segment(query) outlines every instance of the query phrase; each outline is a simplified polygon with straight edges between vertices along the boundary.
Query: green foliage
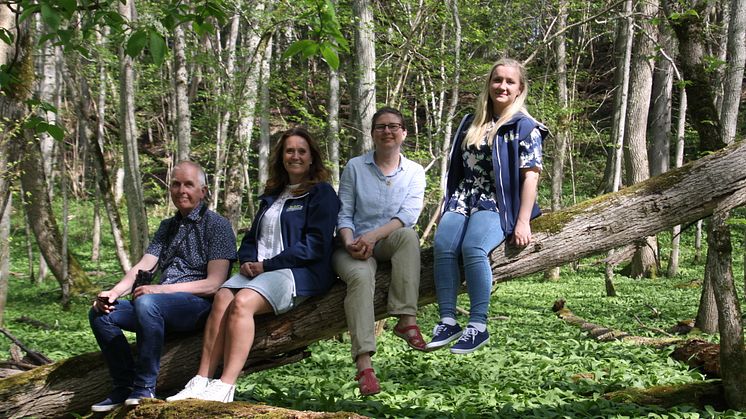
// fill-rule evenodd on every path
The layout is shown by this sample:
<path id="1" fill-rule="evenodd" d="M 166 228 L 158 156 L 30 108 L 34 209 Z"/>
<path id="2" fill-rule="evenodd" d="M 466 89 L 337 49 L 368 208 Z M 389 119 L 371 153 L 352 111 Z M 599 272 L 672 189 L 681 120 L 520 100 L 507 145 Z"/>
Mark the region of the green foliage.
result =
<path id="1" fill-rule="evenodd" d="M 564 266 L 560 282 L 545 282 L 537 275 L 497 285 L 489 310 L 491 339 L 489 346 L 467 356 L 451 355 L 446 349 L 426 354 L 413 351 L 391 333 L 392 319 L 379 339 L 374 364 L 384 392 L 374 397 L 359 398 L 349 351 L 349 338 L 319 342 L 311 346 L 312 356 L 299 363 L 246 376 L 239 379 L 236 398 L 302 410 L 351 411 L 373 417 L 494 417 L 519 418 L 572 417 L 745 418 L 745 413 L 679 405 L 668 409 L 605 400 L 602 395 L 615 390 L 702 382 L 705 378 L 669 357 L 669 351 L 617 342 L 594 342 L 582 330 L 558 320 L 550 308 L 555 299 L 564 297 L 575 314 L 593 322 L 642 336 L 655 336 L 652 328 L 665 329 L 680 320 L 694 317 L 701 288 L 691 285 L 702 278 L 704 266 L 691 263 L 693 232 L 686 229 L 682 238 L 681 274 L 671 279 L 640 280 L 618 277 L 615 282 L 619 297 L 604 298 L 603 271 L 595 259 L 582 260 L 578 272 Z M 69 312 L 60 309 L 58 285 L 53 280 L 34 287 L 23 277 L 25 248 L 19 214 L 13 216 L 11 280 L 5 327 L 30 347 L 57 360 L 98 349 L 86 321 L 91 296 L 74 296 Z M 108 288 L 119 279 L 109 236 L 104 234 L 104 255 L 100 265 L 90 263 L 85 256 L 90 253 L 91 205 L 80 201 L 71 207 L 70 234 L 73 251 L 89 270 L 104 271 L 97 281 L 102 288 Z M 418 320 L 426 336 L 439 317 L 435 305 L 421 307 Z M 743 289 L 743 261 L 734 257 L 734 273 L 739 282 L 737 289 Z M 46 323 L 53 328 L 43 330 L 18 320 L 22 316 Z M 670 239 L 661 235 L 662 254 L 667 254 Z M 0 351 L 7 353 L 8 341 L 0 338 Z M 734 249 L 741 245 L 742 236 L 734 233 Z M 462 295 L 458 305 L 468 308 L 468 299 Z M 636 315 L 645 325 L 637 323 Z"/>
<path id="2" fill-rule="evenodd" d="M 313 39 L 302 39 L 295 42 L 283 53 L 282 59 L 287 59 L 297 54 L 301 54 L 304 59 L 319 55 L 326 61 L 330 68 L 336 70 L 339 66 L 339 60 L 338 51 L 349 52 L 349 46 L 341 31 L 340 24 L 336 16 L 334 5 L 330 0 L 314 0 L 313 9 L 300 15 L 298 19 L 310 25 Z"/>

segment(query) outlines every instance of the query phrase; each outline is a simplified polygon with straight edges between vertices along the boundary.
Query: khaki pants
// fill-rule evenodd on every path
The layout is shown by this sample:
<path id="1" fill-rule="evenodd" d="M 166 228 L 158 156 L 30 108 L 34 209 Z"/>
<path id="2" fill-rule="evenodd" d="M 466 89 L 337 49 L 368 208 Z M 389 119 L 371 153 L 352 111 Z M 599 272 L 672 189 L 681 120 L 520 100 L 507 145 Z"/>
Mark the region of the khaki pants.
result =
<path id="1" fill-rule="evenodd" d="M 392 261 L 391 280 L 388 292 L 387 312 L 391 315 L 416 315 L 420 277 L 420 249 L 418 235 L 412 228 L 400 228 L 376 244 L 372 257 L 364 261 L 352 258 L 343 247 L 336 249 L 332 260 L 334 269 L 347 286 L 347 290 L 344 304 L 348 328 L 351 335 L 353 361 L 362 353 L 376 353 L 374 299 L 377 261 Z"/>

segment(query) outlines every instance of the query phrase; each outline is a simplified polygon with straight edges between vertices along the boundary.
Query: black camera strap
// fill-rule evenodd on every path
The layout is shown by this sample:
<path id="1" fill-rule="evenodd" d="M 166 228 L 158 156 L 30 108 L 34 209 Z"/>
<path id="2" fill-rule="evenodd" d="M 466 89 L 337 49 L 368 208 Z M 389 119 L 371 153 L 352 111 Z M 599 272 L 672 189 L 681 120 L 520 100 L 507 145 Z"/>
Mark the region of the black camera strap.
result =
<path id="1" fill-rule="evenodd" d="M 196 220 L 188 226 L 189 230 L 184 233 L 184 234 L 176 244 L 173 243 L 173 239 L 178 235 L 179 226 L 181 225 L 183 218 L 179 212 L 172 219 L 168 227 L 166 242 L 163 247 L 163 249 L 160 253 L 158 261 L 151 271 L 155 271 L 156 267 L 162 271 L 173 262 L 179 247 L 188 236 L 200 221 L 202 221 L 207 210 L 207 205 L 203 202 Z"/>

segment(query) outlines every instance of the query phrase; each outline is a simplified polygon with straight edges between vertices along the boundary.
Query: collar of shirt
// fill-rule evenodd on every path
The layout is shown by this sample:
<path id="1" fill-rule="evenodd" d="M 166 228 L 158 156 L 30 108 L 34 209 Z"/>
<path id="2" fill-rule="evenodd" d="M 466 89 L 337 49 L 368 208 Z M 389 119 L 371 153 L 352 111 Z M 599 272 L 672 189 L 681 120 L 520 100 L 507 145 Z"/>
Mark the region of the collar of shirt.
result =
<path id="1" fill-rule="evenodd" d="M 404 157 L 400 152 L 399 157 L 399 162 L 396 170 L 393 174 L 389 175 L 384 175 L 376 164 L 374 158 L 374 150 L 372 150 L 363 155 L 363 159 L 365 163 L 371 165 L 375 167 L 378 174 L 384 178 L 389 178 L 394 176 L 404 170 L 402 166 L 402 162 Z"/>

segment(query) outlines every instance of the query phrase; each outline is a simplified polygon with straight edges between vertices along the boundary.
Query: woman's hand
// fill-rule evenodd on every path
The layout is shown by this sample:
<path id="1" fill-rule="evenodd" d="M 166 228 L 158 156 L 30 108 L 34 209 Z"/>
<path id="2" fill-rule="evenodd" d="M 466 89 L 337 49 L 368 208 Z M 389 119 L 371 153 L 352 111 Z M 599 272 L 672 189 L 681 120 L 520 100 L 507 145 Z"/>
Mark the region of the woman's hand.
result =
<path id="1" fill-rule="evenodd" d="M 251 278 L 255 277 L 264 272 L 263 262 L 246 262 L 241 265 L 240 269 L 240 273 L 245 276 Z"/>
<path id="2" fill-rule="evenodd" d="M 516 223 L 511 244 L 522 247 L 524 247 L 530 244 L 532 238 L 531 233 L 530 223 L 527 221 L 523 221 L 519 219 Z"/>

